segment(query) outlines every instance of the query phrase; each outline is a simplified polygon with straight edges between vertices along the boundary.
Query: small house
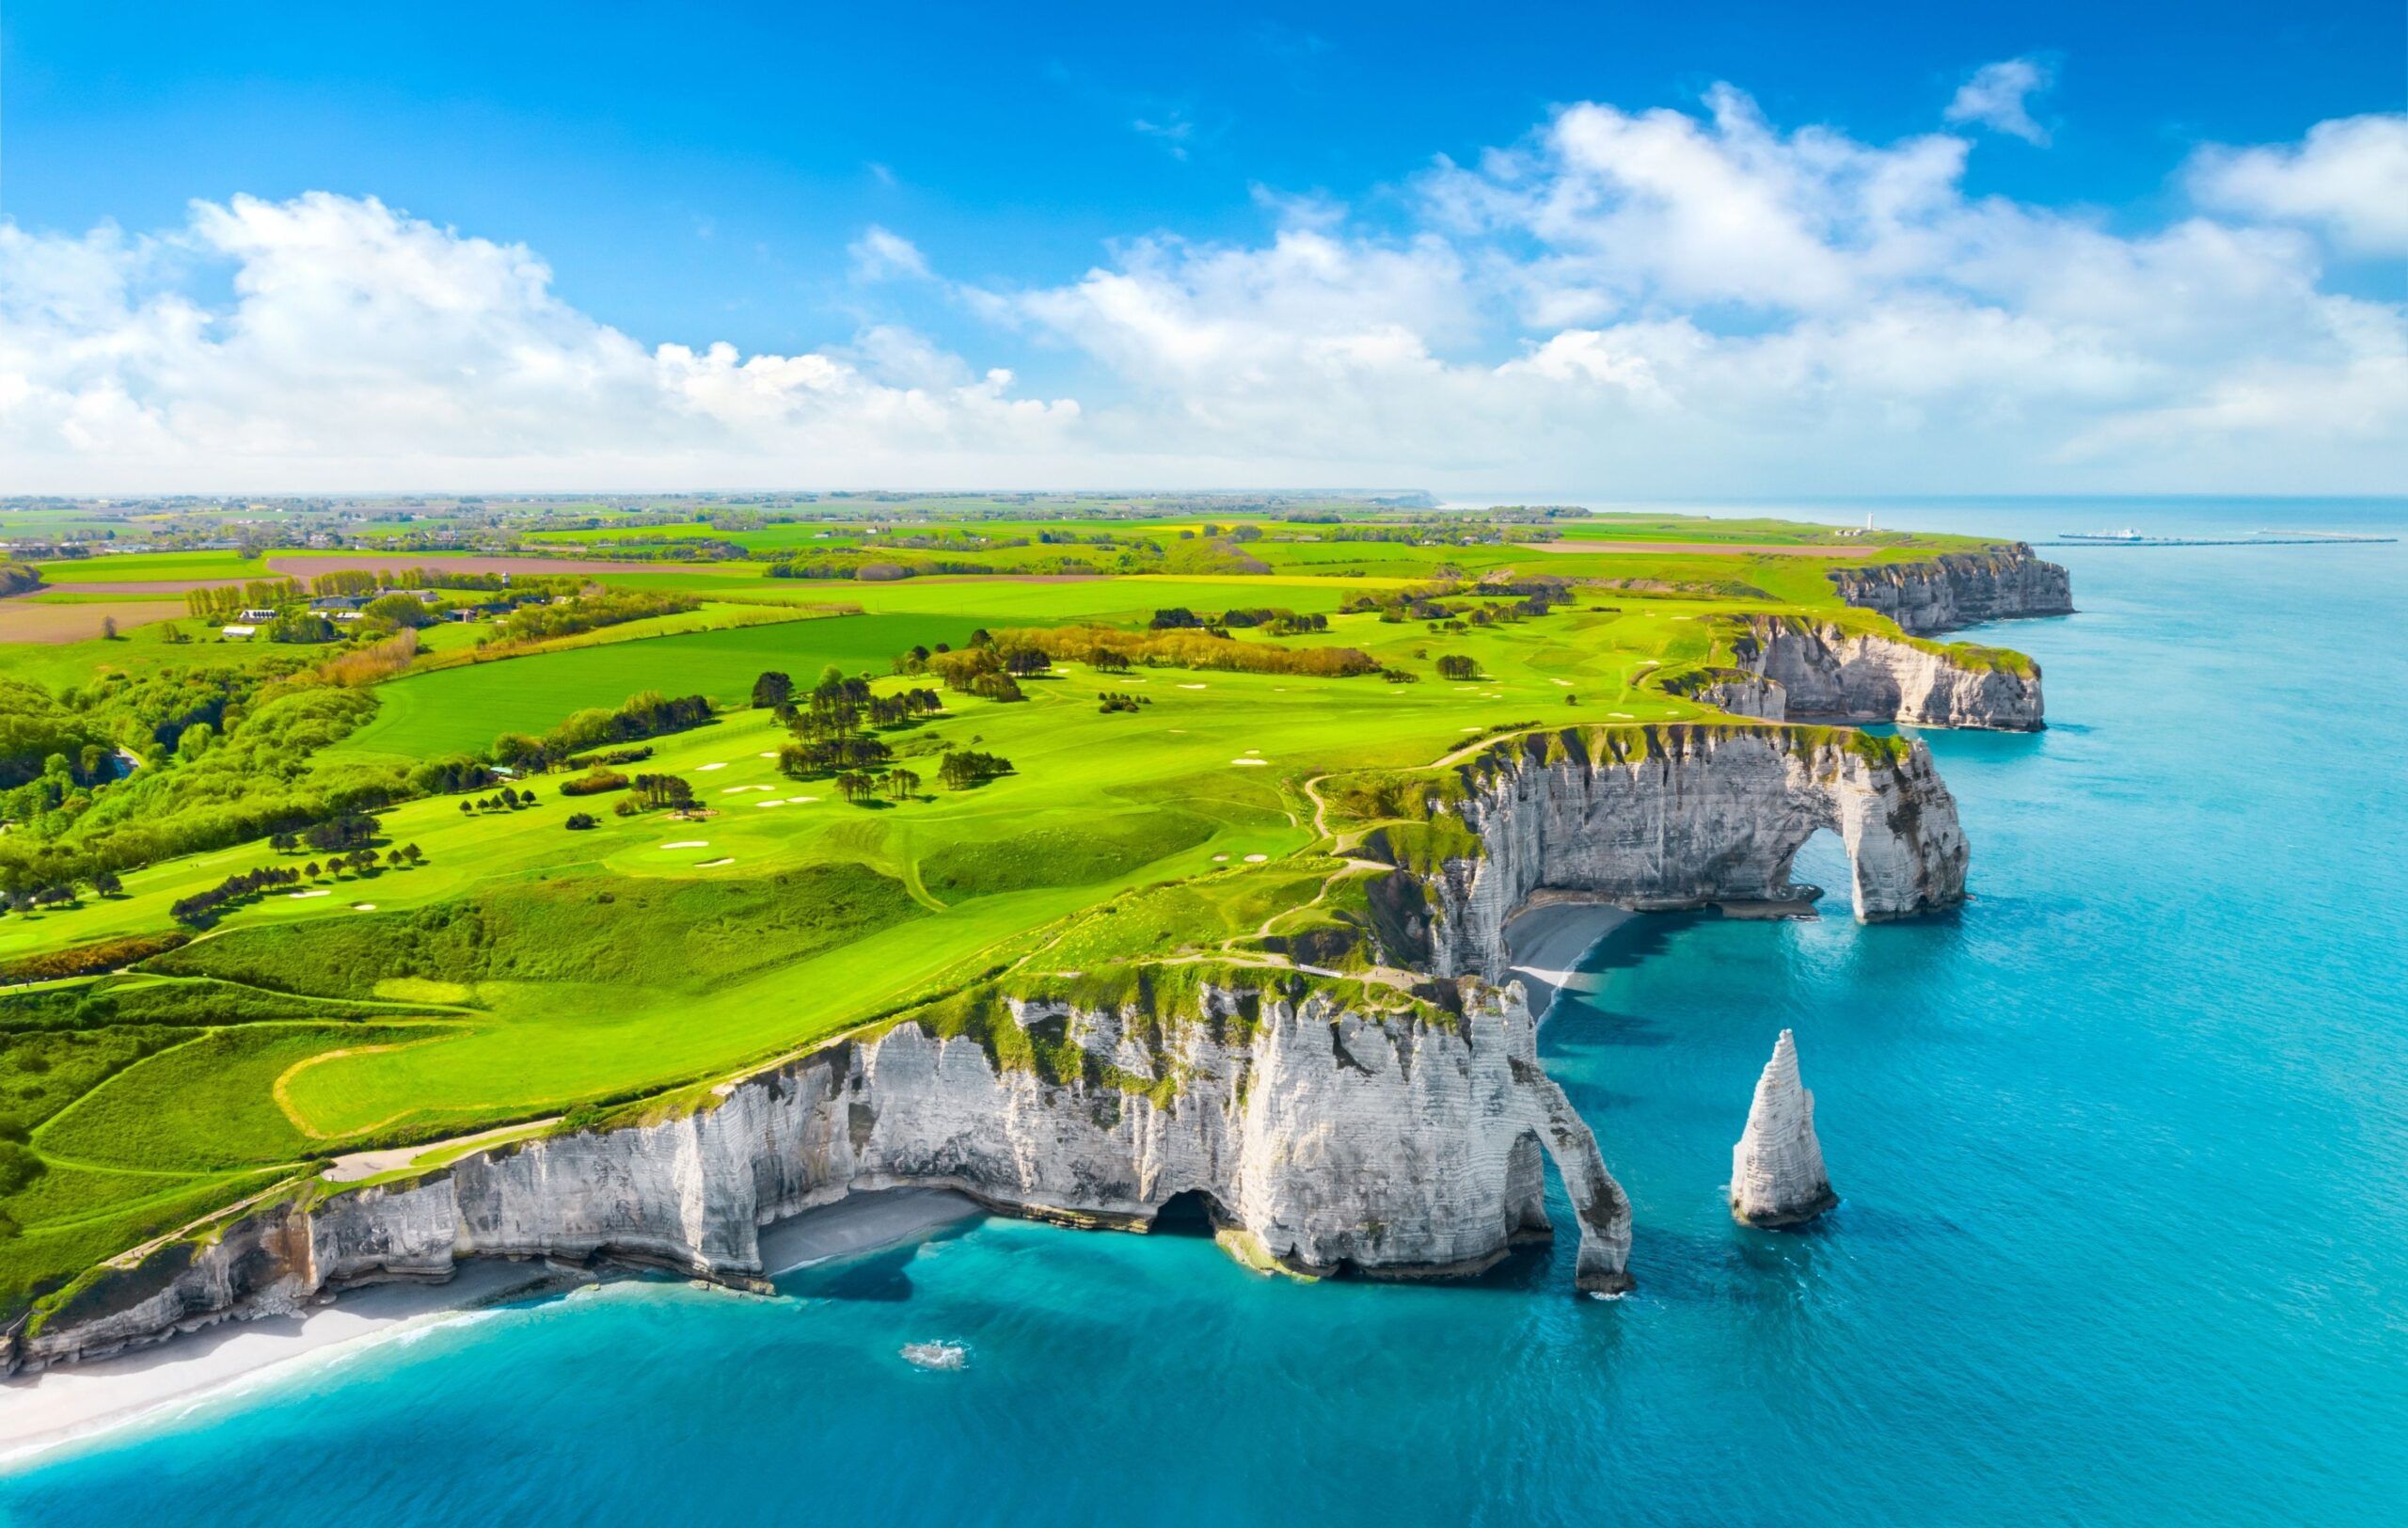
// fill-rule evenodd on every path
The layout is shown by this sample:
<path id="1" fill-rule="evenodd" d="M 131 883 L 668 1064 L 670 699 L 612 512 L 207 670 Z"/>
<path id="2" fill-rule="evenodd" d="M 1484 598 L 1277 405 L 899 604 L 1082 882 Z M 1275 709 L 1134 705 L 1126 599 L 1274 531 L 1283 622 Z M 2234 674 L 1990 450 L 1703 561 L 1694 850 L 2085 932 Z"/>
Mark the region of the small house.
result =
<path id="1" fill-rule="evenodd" d="M 238 619 L 244 623 L 261 624 L 274 621 L 277 616 L 277 612 L 271 608 L 246 608 L 238 613 Z"/>
<path id="2" fill-rule="evenodd" d="M 331 613 L 330 619 L 336 622 L 357 622 L 364 618 L 363 613 L 356 610 L 341 610 Z"/>
<path id="3" fill-rule="evenodd" d="M 336 595 L 314 597 L 309 604 L 313 612 L 331 614 L 340 612 L 358 611 L 364 602 L 354 597 Z"/>
<path id="4" fill-rule="evenodd" d="M 429 588 L 421 588 L 414 590 L 406 591 L 415 597 L 421 604 L 432 605 L 439 603 L 440 596 L 438 591 Z"/>

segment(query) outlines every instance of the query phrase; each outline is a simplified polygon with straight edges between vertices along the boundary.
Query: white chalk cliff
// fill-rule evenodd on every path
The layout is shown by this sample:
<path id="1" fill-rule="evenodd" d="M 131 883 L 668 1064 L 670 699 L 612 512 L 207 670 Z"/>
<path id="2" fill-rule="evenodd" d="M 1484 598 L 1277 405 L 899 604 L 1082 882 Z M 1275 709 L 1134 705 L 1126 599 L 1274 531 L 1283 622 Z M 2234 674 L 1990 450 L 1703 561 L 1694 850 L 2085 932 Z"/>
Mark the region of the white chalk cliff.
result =
<path id="1" fill-rule="evenodd" d="M 1589 1131 L 1535 1059 L 1535 1026 L 1519 989 L 1462 985 L 1463 1010 L 1359 1014 L 1313 991 L 1301 999 L 1207 987 L 1191 1013 L 1009 1002 L 995 1018 L 1020 1035 L 1075 1043 L 1083 1069 L 1067 1078 L 1000 1061 L 992 1032 L 945 1037 L 911 1021 L 730 1085 L 714 1106 L 655 1123 L 564 1134 L 481 1151 L 413 1182 L 280 1203 L 238 1219 L 211 1242 L 175 1244 L 129 1269 L 112 1269 L 14 1337 L 8 1364 L 36 1366 L 99 1355 L 228 1318 L 287 1311 L 322 1292 L 389 1279 L 443 1280 L 464 1256 L 610 1258 L 741 1285 L 760 1276 L 759 1226 L 858 1190 L 925 1185 L 959 1189 L 1000 1210 L 1085 1224 L 1141 1229 L 1174 1195 L 1200 1192 L 1224 1234 L 1247 1258 L 1314 1274 L 1348 1269 L 1382 1277 L 1456 1277 L 1489 1267 L 1520 1240 L 1546 1237 L 1543 1157 L 1554 1160 L 1578 1218 L 1577 1286 L 1605 1294 L 1628 1286 L 1629 1211 Z"/>
<path id="2" fill-rule="evenodd" d="M 1925 635 L 1991 620 L 2072 613 L 2068 572 L 2064 566 L 2036 558 L 2028 545 L 2018 543 L 1995 552 L 1942 554 L 1928 560 L 1835 569 L 1830 575 L 1840 597 L 1849 604 L 1881 613 L 1912 635 Z"/>
<path id="3" fill-rule="evenodd" d="M 1795 1225 L 1814 1218 L 1839 1202 L 1831 1190 L 1814 1127 L 1813 1094 L 1802 1086 L 1792 1031 L 1783 1028 L 1757 1084 L 1744 1132 L 1735 1148 L 1730 1190 L 1731 1212 L 1744 1223 L 1766 1228 Z"/>
<path id="4" fill-rule="evenodd" d="M 1966 646 L 1947 648 L 1850 629 L 1838 623 L 1793 616 L 1757 615 L 1734 619 L 1728 664 L 1764 685 L 1751 692 L 1743 678 L 1725 708 L 1769 720 L 1901 723 L 1923 725 L 2035 731 L 2045 724 L 2040 667 L 2027 657 Z"/>
<path id="5" fill-rule="evenodd" d="M 1952 798 L 1921 743 L 1831 729 L 1747 725 L 1673 724 L 1533 734 L 1502 742 L 1467 764 L 1468 792 L 1451 810 L 1466 830 L 1464 852 L 1387 878 L 1374 895 L 1392 960 L 1440 975 L 1478 975 L 1501 982 L 1511 967 L 1503 926 L 1536 890 L 1574 892 L 1639 911 L 1796 899 L 1789 871 L 1797 852 L 1817 830 L 1834 830 L 1849 855 L 1855 914 L 1869 921 L 1916 915 L 1961 902 L 1969 852 Z"/>

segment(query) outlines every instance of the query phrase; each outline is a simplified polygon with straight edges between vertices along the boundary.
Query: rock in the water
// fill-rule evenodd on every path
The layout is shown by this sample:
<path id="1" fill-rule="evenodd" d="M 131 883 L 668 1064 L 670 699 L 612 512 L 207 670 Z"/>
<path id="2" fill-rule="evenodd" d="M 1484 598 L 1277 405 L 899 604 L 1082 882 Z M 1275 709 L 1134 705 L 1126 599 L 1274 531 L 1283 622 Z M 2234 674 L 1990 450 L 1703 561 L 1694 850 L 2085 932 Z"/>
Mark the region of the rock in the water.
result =
<path id="1" fill-rule="evenodd" d="M 1813 1094 L 1802 1087 L 1792 1032 L 1783 1028 L 1757 1085 L 1744 1134 L 1735 1148 L 1730 1193 L 1733 1215 L 1742 1222 L 1760 1227 L 1792 1226 L 1811 1219 L 1835 1205 L 1813 1121 Z"/>

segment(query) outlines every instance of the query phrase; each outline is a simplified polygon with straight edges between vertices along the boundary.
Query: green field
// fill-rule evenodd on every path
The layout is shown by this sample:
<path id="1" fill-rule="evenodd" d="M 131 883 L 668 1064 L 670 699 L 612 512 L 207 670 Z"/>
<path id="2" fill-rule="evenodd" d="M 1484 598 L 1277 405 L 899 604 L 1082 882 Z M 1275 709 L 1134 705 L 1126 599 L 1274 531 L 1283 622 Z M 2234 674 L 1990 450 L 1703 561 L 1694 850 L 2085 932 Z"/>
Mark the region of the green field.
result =
<path id="1" fill-rule="evenodd" d="M 47 689 L 70 743 L 25 739 L 0 860 L 34 876 L 44 853 L 71 857 L 120 798 L 197 847 L 118 867 L 121 884 L 0 915 L 0 963 L 55 959 L 75 947 L 172 931 L 177 903 L 263 866 L 303 874 L 206 915 L 193 943 L 0 997 L 0 1312 L 56 1286 L 98 1260 L 349 1151 L 410 1145 L 661 1095 L 732 1074 L 1006 969 L 1035 979 L 1157 962 L 1282 961 L 1275 937 L 1345 927 L 1365 895 L 1317 783 L 1362 770 L 1413 770 L 1521 727 L 1710 719 L 1719 713 L 1656 686 L 1658 675 L 1717 659 L 1720 616 L 1744 609 L 1884 624 L 1837 606 L 1823 558 L 1746 554 L 1745 546 L 1813 543 L 1825 529 L 1651 517 L 1594 526 L 1596 549 L 1551 551 L 1456 525 L 1424 544 L 1323 539 L 1327 526 L 1259 517 L 1244 552 L 1275 573 L 1037 580 L 1011 575 L 1030 556 L 1079 552 L 1065 543 L 985 553 L 986 576 L 866 581 L 773 578 L 758 561 L 596 575 L 604 586 L 700 595 L 702 607 L 505 650 L 481 626 L 431 627 L 393 666 L 342 677 L 326 661 L 384 639 L 372 630 L 322 648 L 166 640 L 147 627 L 116 643 L 0 644 L 0 676 Z M 806 691 L 831 667 L 887 697 L 941 681 L 891 671 L 911 646 L 967 648 L 974 631 L 1097 625 L 1133 635 L 1171 608 L 1208 613 L 1269 609 L 1326 617 L 1326 629 L 1282 637 L 1241 621 L 1212 653 L 1273 669 L 1303 667 L 1314 648 L 1352 648 L 1400 679 L 1147 664 L 1112 673 L 1069 661 L 1021 678 L 1018 701 L 945 691 L 941 712 L 868 727 L 921 782 L 854 805 L 830 776 L 785 776 L 776 756 L 798 733 L 749 700 L 763 671 L 784 671 Z M 533 804 L 501 806 L 497 784 L 406 786 L 420 761 L 470 755 L 643 692 L 709 698 L 706 723 L 644 740 L 652 754 L 626 770 L 684 779 L 694 809 L 616 812 L 627 790 L 570 797 L 563 772 L 521 774 Z M 1188 511 L 1131 521 L 1101 501 L 1066 501 L 1054 519 L 1014 499 L 917 502 L 950 535 L 1143 534 L 1180 557 L 1238 517 Z M 364 808 L 377 851 L 416 846 L 420 862 L 355 869 L 307 847 L 279 851 L 260 829 L 211 835 L 255 786 L 308 822 Z M 260 576 L 266 558 L 166 550 L 53 565 L 54 582 Z M 830 546 L 895 508 L 864 500 L 722 538 L 763 549 Z M 92 736 L 126 741 L 144 765 L 123 781 L 40 756 Z M 696 519 L 530 536 L 563 548 L 702 531 Z M 1571 602 L 1533 615 L 1482 579 L 1570 581 Z M 1002 755 L 1011 772 L 974 787 L 939 782 L 947 750 Z M 1611 549 L 1612 539 L 1732 543 L 1737 555 Z M 1444 600 L 1443 624 L 1394 608 L 1405 590 Z M 1910 555 L 1904 540 L 1862 549 L 1864 561 Z"/>

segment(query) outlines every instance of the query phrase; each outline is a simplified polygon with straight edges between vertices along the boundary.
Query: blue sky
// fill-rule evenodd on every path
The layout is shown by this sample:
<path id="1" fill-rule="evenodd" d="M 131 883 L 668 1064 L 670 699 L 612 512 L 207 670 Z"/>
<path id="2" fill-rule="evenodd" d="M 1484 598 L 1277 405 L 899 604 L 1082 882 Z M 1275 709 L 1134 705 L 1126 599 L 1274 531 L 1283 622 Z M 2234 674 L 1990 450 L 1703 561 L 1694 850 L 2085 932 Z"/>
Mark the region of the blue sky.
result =
<path id="1" fill-rule="evenodd" d="M 1797 333 L 1837 313 L 1838 291 L 1802 304 L 1746 275 L 1703 284 L 1600 246 L 1657 235 L 1655 223 L 1566 228 L 1498 197 L 1570 162 L 1491 176 L 1484 154 L 1559 160 L 1564 110 L 1593 103 L 1621 124 L 1666 111 L 1709 124 L 1725 161 L 1767 164 L 1713 103 L 1721 84 L 1744 92 L 1779 156 L 1773 195 L 1814 199 L 1818 239 L 1862 254 L 1864 206 L 1830 204 L 1818 131 L 1877 156 L 1937 135 L 1963 144 L 1944 215 L 1961 250 L 1992 200 L 2112 239 L 2149 242 L 2203 213 L 2314 242 L 2261 270 L 2226 272 L 2241 302 L 2299 279 L 2331 301 L 2398 314 L 2405 250 L 2332 199 L 2385 195 L 2408 36 L 2393 4 L 1369 8 L 1142 13 L 1124 6 L 825 8 L 80 6 L 17 0 L 0 20 L 0 208 L 52 286 L 66 248 L 109 228 L 150 253 L 117 251 L 124 318 L 176 296 L 208 313 L 213 340 L 245 326 L 243 271 L 265 268 L 257 239 L 192 233 L 190 204 L 289 206 L 317 192 L 541 260 L 541 299 L 647 350 L 727 343 L 742 362 L 825 356 L 879 386 L 936 394 L 1007 367 L 1006 399 L 1077 406 L 1017 442 L 987 426 L 936 425 L 937 441 L 842 457 L 846 474 L 905 462 L 1126 481 L 1129 471 L 1230 481 L 1317 469 L 1402 482 L 1513 475 L 1561 485 L 1616 476 L 1612 452 L 1561 453 L 1582 415 L 1561 400 L 1471 415 L 1482 447 L 1442 460 L 1380 439 L 1378 377 L 1363 377 L 1362 429 L 1319 440 L 1226 427 L 1226 374 L 1165 390 L 1162 367 L 1065 306 L 1091 270 L 1161 284 L 1190 321 L 1292 326 L 1272 271 L 1234 267 L 1295 232 L 1332 241 L 1336 288 L 1389 294 L 1332 344 L 1403 330 L 1442 366 L 1497 367 L 1574 331 L 1620 337 L 1596 374 L 1670 375 L 1665 324 L 1724 339 Z M 764 483 L 834 463 L 827 440 L 731 443 L 667 430 L 651 456 L 444 428 L 420 406 L 426 438 L 343 443 L 296 417 L 237 418 L 230 400 L 173 394 L 166 364 L 107 381 L 149 423 L 162 475 L 278 479 L 432 473 L 432 479 L 698 473 Z M 1987 438 L 1956 401 L 1950 429 L 1998 456 L 1978 488 L 2182 487 L 2179 449 L 2123 461 L 2080 441 L 2083 411 L 2198 409 L 2220 386 L 2331 386 L 2341 358 L 2292 333 L 2090 344 L 2095 315 L 2073 313 L 2026 349 L 2089 344 L 2097 384 L 2048 403 L 2066 471 L 2033 473 L 2031 408 Z M 2036 312 L 2020 279 L 1969 279 L 1960 259 L 1876 294 L 1864 268 L 1840 279 L 1855 314 L 1906 292 L 2021 321 Z M 1728 417 L 1694 440 L 1745 458 L 1729 472 L 1646 460 L 1633 489 L 1735 491 L 1772 482 L 1782 450 Z M 1904 473 L 1816 463 L 1811 475 L 1845 490 L 1911 489 L 1960 452 L 1955 438 Z M 2318 486 L 2374 488 L 2398 456 L 2351 444 Z M 365 280 L 378 262 L 293 226 L 261 237 L 299 239 Z M 2292 154 L 2213 186 L 2203 152 Z M 1673 388 L 1668 404 L 1690 420 L 1761 404 Z M 2374 122 L 2312 164 L 2297 156 L 2319 123 Z M 72 407 L 17 422 L 16 449 L 35 458 Z M 1434 248 L 1454 268 L 1381 273 L 1352 263 Z M 21 337 L 98 320 L 16 310 Z M 1482 182 L 1468 227 L 1458 192 L 1442 162 Z M 1579 264 L 1587 297 L 1530 296 Z M 1274 387 L 1293 368 L 1256 356 L 1238 370 Z M 93 406 L 89 377 L 41 383 Z M 1447 406 L 1428 400 L 1395 422 L 1408 433 Z M 1897 400 L 1867 393 L 1859 419 L 1896 413 Z M 2201 368 L 2188 400 L 2159 373 Z M 1190 435 L 1172 450 L 1136 449 L 1148 434 Z M 1821 358 L 1821 391 L 1849 384 Z"/>

